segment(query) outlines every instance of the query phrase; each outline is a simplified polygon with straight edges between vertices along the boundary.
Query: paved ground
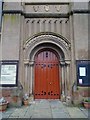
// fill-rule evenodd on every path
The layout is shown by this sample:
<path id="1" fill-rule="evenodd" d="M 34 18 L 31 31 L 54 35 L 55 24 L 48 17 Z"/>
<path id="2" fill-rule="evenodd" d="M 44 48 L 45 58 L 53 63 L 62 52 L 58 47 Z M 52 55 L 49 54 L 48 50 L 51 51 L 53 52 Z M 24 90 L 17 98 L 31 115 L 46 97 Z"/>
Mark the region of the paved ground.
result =
<path id="1" fill-rule="evenodd" d="M 13 118 L 32 118 L 30 119 L 35 118 L 88 118 L 89 113 L 90 111 L 87 110 L 83 108 L 73 107 L 68 107 L 61 102 L 62 101 L 56 100 L 38 100 L 34 101 L 31 105 L 27 106 L 23 106 L 19 108 L 9 108 L 5 111 L 7 112 L 0 113 L 0 116 L 1 114 L 3 118 L 8 118 L 6 119 Z"/>

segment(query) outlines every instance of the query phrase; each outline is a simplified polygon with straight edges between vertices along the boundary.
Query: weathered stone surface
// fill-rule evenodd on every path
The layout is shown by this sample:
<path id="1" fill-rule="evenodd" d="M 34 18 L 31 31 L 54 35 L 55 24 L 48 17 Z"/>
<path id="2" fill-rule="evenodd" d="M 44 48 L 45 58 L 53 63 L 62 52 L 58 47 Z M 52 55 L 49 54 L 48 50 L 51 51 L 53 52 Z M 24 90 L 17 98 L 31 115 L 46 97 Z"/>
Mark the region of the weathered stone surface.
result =
<path id="1" fill-rule="evenodd" d="M 59 85 L 61 85 L 60 88 L 61 88 L 60 93 L 64 92 L 64 96 L 60 96 L 62 101 L 66 101 L 66 96 L 71 92 L 72 95 L 72 88 L 73 82 L 77 81 L 76 64 L 76 60 L 88 60 L 88 52 L 89 54 L 88 47 L 89 44 L 88 39 L 88 11 L 87 13 L 88 7 L 88 3 L 74 3 L 66 4 L 68 3 L 62 4 L 50 4 L 50 3 L 46 5 L 38 3 L 36 4 L 29 3 L 28 5 L 23 3 L 21 3 L 15 2 L 17 3 L 4 2 L 4 4 L 3 9 L 6 10 L 7 14 L 3 14 L 2 28 L 2 32 L 0 36 L 0 50 L 3 52 L 0 52 L 0 60 L 17 60 L 19 61 L 18 70 L 18 79 L 22 84 L 25 92 L 29 94 L 33 94 L 34 92 L 33 88 L 34 86 L 35 75 L 34 68 L 35 59 L 34 59 L 37 52 L 41 49 L 45 48 L 45 49 L 49 48 L 56 51 L 58 53 L 58 57 L 60 62 L 64 61 L 64 64 L 60 65 L 59 64 L 60 70 L 60 81 Z M 6 88 L 2 95 L 0 90 L 0 96 L 4 96 L 6 97 L 8 101 L 11 101 L 11 97 L 10 94 L 13 96 L 18 96 L 18 99 L 16 103 L 13 100 L 13 105 L 14 103 L 16 107 L 16 104 L 21 106 L 21 101 L 22 97 L 21 92 L 23 91 L 18 91 L 13 88 L 15 91 L 10 90 Z M 90 95 L 90 93 L 86 90 L 82 89 L 77 92 L 76 91 L 73 93 L 73 97 L 74 103 L 80 103 L 83 99 L 83 97 L 86 97 Z M 72 10 L 78 10 L 79 14 L 75 13 L 69 16 L 68 12 L 72 13 Z M 32 18 L 34 17 L 33 14 L 31 19 L 31 13 L 35 13 L 34 15 L 38 14 L 37 15 L 37 18 Z M 27 13 L 21 14 L 20 10 Z M 69 67 L 67 70 L 68 62 L 69 61 Z M 50 18 L 49 15 L 53 15 Z M 12 13 L 7 13 L 9 12 L 14 12 Z M 55 0 L 52 1 L 56 2 Z M 43 17 L 42 16 L 41 14 L 43 14 Z M 45 14 L 47 17 L 44 16 Z M 13 11 L 8 11 L 11 10 Z M 82 13 L 85 12 L 84 14 Z"/>
<path id="2" fill-rule="evenodd" d="M 32 104 L 26 107 L 27 106 L 23 106 L 20 108 L 13 108 L 7 109 L 7 111 L 3 113 L 4 119 L 5 117 L 8 118 L 50 118 L 52 119 L 55 118 L 53 119 L 58 118 L 88 118 L 88 110 L 87 110 L 83 108 L 84 109 L 80 109 L 77 107 L 69 107 L 64 105 L 61 101 L 55 100 L 38 100 L 40 101 L 35 101 L 35 104 Z"/>
<path id="3" fill-rule="evenodd" d="M 90 96 L 90 87 L 79 87 L 77 88 L 79 89 L 74 92 L 73 90 L 73 102 L 76 106 L 77 105 L 81 104 L 82 106 L 82 103 L 85 98 L 89 98 Z"/>
<path id="4" fill-rule="evenodd" d="M 23 88 L 21 84 L 19 83 L 17 87 L 5 87 L 7 88 L 3 87 L 5 88 L 0 88 L 0 97 L 5 97 L 5 99 L 9 102 L 8 106 L 12 106 L 16 107 L 14 106 L 19 107 L 22 105 L 23 92 Z"/>

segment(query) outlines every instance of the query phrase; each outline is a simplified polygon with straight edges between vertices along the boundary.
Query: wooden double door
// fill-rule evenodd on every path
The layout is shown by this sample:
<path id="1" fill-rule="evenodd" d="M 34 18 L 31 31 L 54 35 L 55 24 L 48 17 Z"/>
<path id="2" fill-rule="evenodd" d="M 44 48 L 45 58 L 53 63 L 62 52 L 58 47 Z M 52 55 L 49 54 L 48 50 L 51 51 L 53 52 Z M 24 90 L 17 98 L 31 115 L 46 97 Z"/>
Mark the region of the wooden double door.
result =
<path id="1" fill-rule="evenodd" d="M 35 75 L 34 90 L 34 98 L 37 99 L 59 99 L 60 97 L 60 88 L 59 73 L 59 63 L 57 55 L 52 51 L 48 50 L 45 50 L 40 52 L 36 55 L 35 60 Z"/>

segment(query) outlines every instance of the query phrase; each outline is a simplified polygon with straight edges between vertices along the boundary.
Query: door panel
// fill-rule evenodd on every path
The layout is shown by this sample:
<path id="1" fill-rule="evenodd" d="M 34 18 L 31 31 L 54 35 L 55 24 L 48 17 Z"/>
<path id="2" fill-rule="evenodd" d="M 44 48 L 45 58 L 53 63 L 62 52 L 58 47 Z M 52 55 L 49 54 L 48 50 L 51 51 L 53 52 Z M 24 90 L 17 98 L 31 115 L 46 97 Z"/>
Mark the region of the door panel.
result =
<path id="1" fill-rule="evenodd" d="M 34 95 L 35 99 L 59 99 L 60 97 L 60 92 L 59 77 L 59 62 L 57 57 L 55 53 L 54 52 L 45 50 L 46 51 L 43 51 L 36 55 L 35 60 L 35 78 L 34 91 Z"/>

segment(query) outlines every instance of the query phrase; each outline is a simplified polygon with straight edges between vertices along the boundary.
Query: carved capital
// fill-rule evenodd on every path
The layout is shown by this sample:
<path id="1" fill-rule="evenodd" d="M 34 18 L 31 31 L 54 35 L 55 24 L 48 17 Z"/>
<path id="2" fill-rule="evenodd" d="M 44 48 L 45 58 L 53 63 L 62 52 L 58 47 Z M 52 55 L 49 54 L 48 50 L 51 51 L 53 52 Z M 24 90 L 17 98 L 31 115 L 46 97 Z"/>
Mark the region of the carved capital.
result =
<path id="1" fill-rule="evenodd" d="M 61 66 L 64 66 L 65 65 L 65 61 L 60 61 Z"/>
<path id="2" fill-rule="evenodd" d="M 25 65 L 29 65 L 29 59 L 24 59 L 24 63 Z"/>
<path id="3" fill-rule="evenodd" d="M 64 62 L 68 65 L 70 65 L 70 61 L 66 61 Z"/>
<path id="4" fill-rule="evenodd" d="M 34 65 L 34 61 L 30 61 L 29 64 L 30 66 Z"/>

